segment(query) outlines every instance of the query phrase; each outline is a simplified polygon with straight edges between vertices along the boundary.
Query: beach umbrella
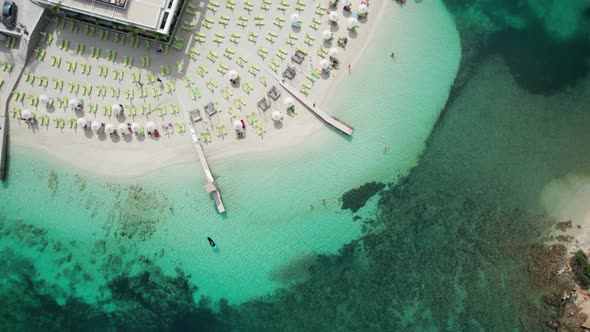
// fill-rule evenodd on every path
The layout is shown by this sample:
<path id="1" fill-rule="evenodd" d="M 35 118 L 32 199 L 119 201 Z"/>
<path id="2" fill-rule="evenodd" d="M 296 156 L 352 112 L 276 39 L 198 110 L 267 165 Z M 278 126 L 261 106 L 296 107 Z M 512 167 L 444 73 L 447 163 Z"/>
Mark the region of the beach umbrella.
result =
<path id="1" fill-rule="evenodd" d="M 338 49 L 334 47 L 329 50 L 329 56 L 336 58 L 338 58 L 339 52 L 339 50 Z"/>
<path id="2" fill-rule="evenodd" d="M 358 12 L 361 14 L 367 14 L 368 12 L 368 6 L 365 4 L 360 4 L 358 8 Z"/>
<path id="3" fill-rule="evenodd" d="M 75 99 L 70 99 L 69 102 L 69 107 L 72 109 L 76 109 L 78 106 L 78 101 Z"/>
<path id="4" fill-rule="evenodd" d="M 344 6 L 351 6 L 352 4 L 352 0 L 344 0 L 343 3 Z"/>
<path id="5" fill-rule="evenodd" d="M 87 120 L 84 118 L 78 118 L 77 121 L 78 126 L 83 127 L 86 125 L 87 125 Z"/>
<path id="6" fill-rule="evenodd" d="M 323 69 L 328 69 L 330 65 L 330 62 L 328 60 L 324 59 L 323 58 L 320 62 L 320 67 Z"/>
<path id="7" fill-rule="evenodd" d="M 295 13 L 291 15 L 291 21 L 292 25 L 299 25 L 300 21 L 300 17 L 299 14 Z"/>
<path id="8" fill-rule="evenodd" d="M 324 30 L 322 33 L 322 35 L 324 39 L 324 40 L 328 40 L 332 38 L 332 32 L 331 32 L 328 30 Z"/>
<path id="9" fill-rule="evenodd" d="M 332 22 L 337 22 L 339 18 L 339 15 L 335 12 L 331 12 L 329 15 L 329 20 Z"/>
<path id="10" fill-rule="evenodd" d="M 349 17 L 348 22 L 348 29 L 351 30 L 357 27 L 358 22 L 356 18 L 354 17 Z"/>
<path id="11" fill-rule="evenodd" d="M 237 71 L 235 70 L 231 70 L 228 72 L 228 76 L 230 80 L 234 80 L 237 79 L 238 75 Z"/>
<path id="12" fill-rule="evenodd" d="M 285 107 L 286 106 L 288 108 L 294 106 L 294 100 L 292 98 L 288 97 L 284 100 Z"/>
<path id="13" fill-rule="evenodd" d="M 120 114 L 122 110 L 121 105 L 117 104 L 113 104 L 111 108 L 112 112 L 116 115 Z"/>
<path id="14" fill-rule="evenodd" d="M 92 121 L 91 125 L 91 129 L 95 131 L 97 131 L 101 128 L 102 124 L 100 122 L 96 121 Z"/>
<path id="15" fill-rule="evenodd" d="M 140 125 L 137 123 L 135 122 L 131 124 L 131 130 L 136 133 L 138 133 L 140 130 Z"/>
<path id="16" fill-rule="evenodd" d="M 233 124 L 234 130 L 242 132 L 243 131 L 244 131 L 243 125 L 241 121 L 239 120 L 235 120 Z"/>
<path id="17" fill-rule="evenodd" d="M 128 133 L 128 126 L 126 124 L 122 123 L 121 122 L 118 126 L 118 130 L 120 131 L 121 135 L 124 135 Z"/>
<path id="18" fill-rule="evenodd" d="M 49 97 L 47 95 L 43 94 L 39 96 L 39 102 L 44 105 L 48 105 L 47 104 L 49 101 Z"/>
<path id="19" fill-rule="evenodd" d="M 272 120 L 275 121 L 281 121 L 283 119 L 283 115 L 278 111 L 274 111 L 271 116 Z"/>
<path id="20" fill-rule="evenodd" d="M 115 129 L 113 125 L 109 123 L 105 125 L 105 132 L 109 134 L 110 134 L 114 133 Z"/>
<path id="21" fill-rule="evenodd" d="M 32 115 L 30 111 L 26 109 L 22 111 L 21 116 L 22 118 L 26 120 L 30 119 Z"/>
<path id="22" fill-rule="evenodd" d="M 149 122 L 146 124 L 146 128 L 148 131 L 152 131 L 156 129 L 156 126 L 154 122 Z"/>

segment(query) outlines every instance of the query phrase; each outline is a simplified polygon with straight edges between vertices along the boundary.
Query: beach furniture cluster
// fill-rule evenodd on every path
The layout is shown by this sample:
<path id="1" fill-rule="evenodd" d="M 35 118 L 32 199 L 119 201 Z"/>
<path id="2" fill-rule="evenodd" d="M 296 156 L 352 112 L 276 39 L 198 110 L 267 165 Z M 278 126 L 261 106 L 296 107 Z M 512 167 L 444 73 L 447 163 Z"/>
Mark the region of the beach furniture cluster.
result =
<path id="1" fill-rule="evenodd" d="M 204 144 L 227 139 L 236 121 L 244 121 L 262 138 L 270 121 L 282 121 L 282 116 L 271 116 L 271 112 L 295 115 L 294 107 L 281 100 L 281 85 L 275 84 L 278 75 L 304 95 L 312 94 L 314 87 L 338 67 L 340 52 L 344 52 L 350 33 L 356 29 L 358 21 L 367 15 L 368 7 L 363 3 L 355 13 L 351 0 L 344 0 L 347 11 L 329 4 L 303 1 L 267 0 L 259 2 L 229 0 L 222 4 L 212 0 L 202 7 L 196 0 L 191 0 L 179 20 L 180 27 L 169 45 L 143 40 L 138 37 L 56 17 L 33 52 L 34 67 L 27 69 L 13 99 L 12 117 L 21 118 L 24 110 L 42 126 L 53 121 L 58 129 L 76 129 L 83 119 L 90 125 L 95 121 L 104 124 L 114 123 L 116 129 L 135 123 L 144 128 L 150 122 L 163 123 L 162 131 L 184 133 L 189 125 L 198 132 L 197 136 Z M 205 117 L 195 122 L 188 112 L 202 110 Z M 81 106 L 77 112 L 71 109 L 71 100 L 76 100 Z M 121 113 L 114 114 L 113 105 L 121 105 Z M 1 68 L 9 73 L 11 65 L 6 63 Z M 234 137 L 247 138 L 243 133 Z"/>

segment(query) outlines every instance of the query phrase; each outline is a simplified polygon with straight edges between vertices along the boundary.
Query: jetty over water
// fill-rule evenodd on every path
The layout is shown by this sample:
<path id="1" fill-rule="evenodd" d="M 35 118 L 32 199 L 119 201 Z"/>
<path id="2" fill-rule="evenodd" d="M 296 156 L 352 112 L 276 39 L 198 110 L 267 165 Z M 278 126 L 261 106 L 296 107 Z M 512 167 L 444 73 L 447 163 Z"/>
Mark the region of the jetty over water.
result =
<path id="1" fill-rule="evenodd" d="M 193 141 L 195 149 L 202 167 L 207 179 L 207 182 L 205 186 L 206 191 L 211 193 L 213 197 L 217 207 L 219 213 L 225 212 L 225 208 L 221 198 L 221 193 L 217 187 L 213 177 L 207 160 L 201 145 L 199 141 L 196 138 L 196 134 L 194 133 L 194 129 L 191 129 L 191 134 L 193 134 Z"/>
<path id="2" fill-rule="evenodd" d="M 288 92 L 295 98 L 300 101 L 303 105 L 317 116 L 330 125 L 344 133 L 350 136 L 352 136 L 354 129 L 350 126 L 340 120 L 333 117 L 323 111 L 317 107 L 306 97 L 292 86 L 286 83 L 284 83 L 273 73 L 269 71 L 264 68 L 267 73 L 274 77 L 277 82 Z"/>
<path id="3" fill-rule="evenodd" d="M 0 115 L 0 180 L 4 180 L 6 175 L 6 168 L 7 140 L 8 136 L 6 131 L 8 123 L 8 118 L 5 114 L 8 112 L 7 107 Z"/>

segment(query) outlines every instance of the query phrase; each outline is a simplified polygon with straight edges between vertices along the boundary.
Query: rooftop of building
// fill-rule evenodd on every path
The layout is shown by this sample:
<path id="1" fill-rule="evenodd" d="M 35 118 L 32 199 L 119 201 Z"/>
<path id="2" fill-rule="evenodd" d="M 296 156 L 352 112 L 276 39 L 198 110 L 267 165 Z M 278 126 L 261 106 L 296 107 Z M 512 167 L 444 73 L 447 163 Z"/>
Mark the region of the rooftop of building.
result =
<path id="1" fill-rule="evenodd" d="M 63 0 L 59 1 L 55 0 L 39 0 L 42 2 L 53 4 L 61 3 L 60 7 L 66 9 L 118 23 L 131 25 L 166 34 L 170 34 L 172 15 L 166 15 L 166 12 L 174 12 L 180 0 Z"/>

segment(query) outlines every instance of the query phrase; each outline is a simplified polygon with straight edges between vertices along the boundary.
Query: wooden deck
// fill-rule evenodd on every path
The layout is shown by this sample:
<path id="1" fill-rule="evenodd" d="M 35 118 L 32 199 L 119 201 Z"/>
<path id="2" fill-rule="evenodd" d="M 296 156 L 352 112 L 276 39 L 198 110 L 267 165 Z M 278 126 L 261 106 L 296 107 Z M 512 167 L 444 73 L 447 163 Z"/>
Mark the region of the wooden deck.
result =
<path id="1" fill-rule="evenodd" d="M 340 120 L 333 117 L 326 113 L 316 106 L 313 106 L 313 102 L 312 102 L 295 88 L 287 83 L 283 83 L 275 74 L 269 71 L 265 68 L 263 68 L 266 72 L 270 74 L 278 83 L 282 87 L 288 92 L 295 98 L 301 102 L 305 107 L 315 114 L 324 121 L 335 128 L 348 135 L 352 136 L 354 129 L 350 126 Z"/>
<path id="2" fill-rule="evenodd" d="M 7 136 L 8 122 L 8 118 L 6 115 L 8 112 L 8 107 L 5 108 L 0 115 L 0 180 L 5 180 L 6 174 L 7 150 L 7 142 L 8 134 Z"/>

